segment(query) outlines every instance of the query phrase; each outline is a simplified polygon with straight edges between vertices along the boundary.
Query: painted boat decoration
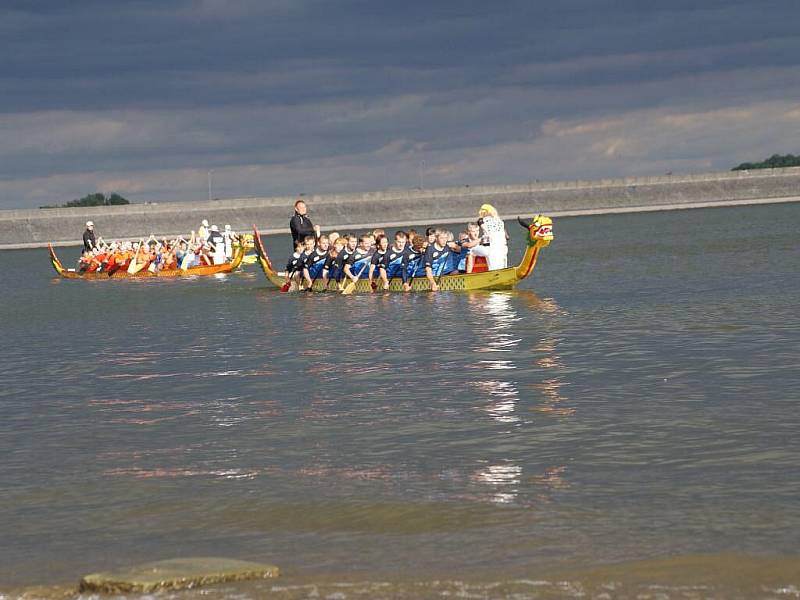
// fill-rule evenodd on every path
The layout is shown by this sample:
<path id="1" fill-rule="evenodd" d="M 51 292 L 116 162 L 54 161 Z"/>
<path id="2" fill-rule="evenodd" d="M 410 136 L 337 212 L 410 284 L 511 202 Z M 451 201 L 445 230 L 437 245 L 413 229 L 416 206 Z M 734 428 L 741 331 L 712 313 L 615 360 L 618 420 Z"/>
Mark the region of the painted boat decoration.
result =
<path id="1" fill-rule="evenodd" d="M 160 278 L 171 278 L 187 276 L 206 276 L 230 272 L 240 267 L 246 250 L 238 245 L 230 262 L 217 265 L 192 267 L 185 270 L 179 269 L 171 269 L 151 272 L 147 270 L 142 270 L 132 274 L 125 269 L 121 269 L 110 274 L 106 272 L 87 272 L 83 273 L 65 268 L 56 254 L 51 244 L 47 244 L 52 266 L 61 277 L 69 279 L 118 279 L 155 277 Z"/>
<path id="2" fill-rule="evenodd" d="M 528 220 L 518 218 L 518 222 L 528 231 L 527 248 L 518 266 L 489 271 L 437 276 L 436 281 L 441 291 L 457 291 L 510 289 L 533 273 L 541 249 L 547 247 L 553 239 L 552 218 L 539 215 Z M 267 254 L 259 232 L 254 225 L 254 238 L 257 261 L 269 282 L 279 289 L 283 286 L 285 274 L 275 270 Z M 412 292 L 430 291 L 430 285 L 426 277 L 415 277 L 412 282 Z M 354 289 L 354 293 L 367 293 L 373 291 L 367 279 L 359 279 Z M 327 289 L 319 279 L 313 286 L 313 291 L 336 291 L 337 287 L 335 281 L 328 282 Z M 389 291 L 402 292 L 403 288 L 400 278 L 391 278 Z M 289 291 L 297 291 L 296 284 L 292 283 Z"/>

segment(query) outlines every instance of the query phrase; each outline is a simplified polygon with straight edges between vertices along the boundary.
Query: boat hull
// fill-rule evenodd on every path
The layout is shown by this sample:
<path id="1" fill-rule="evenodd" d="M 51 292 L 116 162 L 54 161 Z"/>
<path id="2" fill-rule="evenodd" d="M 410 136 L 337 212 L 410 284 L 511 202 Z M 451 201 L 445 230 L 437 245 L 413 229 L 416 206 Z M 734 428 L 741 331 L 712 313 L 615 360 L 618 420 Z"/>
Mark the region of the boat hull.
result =
<path id="1" fill-rule="evenodd" d="M 48 245 L 50 261 L 57 274 L 66 279 L 75 279 L 96 280 L 119 279 L 164 278 L 190 277 L 197 276 L 207 276 L 231 272 L 240 266 L 245 252 L 244 248 L 238 248 L 230 262 L 217 265 L 192 267 L 186 270 L 178 269 L 163 270 L 151 272 L 147 270 L 130 273 L 125 269 L 121 269 L 111 274 L 104 272 L 79 272 L 66 269 L 56 255 L 52 245 Z"/>
<path id="2" fill-rule="evenodd" d="M 434 278 L 440 291 L 508 290 L 513 288 L 517 283 L 531 275 L 534 269 L 540 250 L 548 245 L 553 238 L 552 231 L 552 221 L 546 217 L 540 217 L 541 221 L 536 221 L 529 226 L 529 234 L 528 247 L 519 265 L 502 269 L 477 273 L 445 275 Z M 254 238 L 257 261 L 268 280 L 279 289 L 285 284 L 285 274 L 275 271 L 265 249 L 259 233 L 254 226 Z M 380 286 L 380 281 L 376 281 L 378 288 L 374 290 L 367 279 L 359 279 L 354 288 L 353 293 L 369 293 L 374 291 L 384 291 Z M 418 292 L 431 291 L 430 281 L 425 277 L 418 277 L 411 280 L 411 291 Z M 337 283 L 328 281 L 327 287 L 322 281 L 315 281 L 312 291 L 337 291 Z M 398 278 L 390 279 L 389 292 L 404 292 L 402 281 Z M 298 291 L 296 283 L 292 283 L 288 291 Z"/>

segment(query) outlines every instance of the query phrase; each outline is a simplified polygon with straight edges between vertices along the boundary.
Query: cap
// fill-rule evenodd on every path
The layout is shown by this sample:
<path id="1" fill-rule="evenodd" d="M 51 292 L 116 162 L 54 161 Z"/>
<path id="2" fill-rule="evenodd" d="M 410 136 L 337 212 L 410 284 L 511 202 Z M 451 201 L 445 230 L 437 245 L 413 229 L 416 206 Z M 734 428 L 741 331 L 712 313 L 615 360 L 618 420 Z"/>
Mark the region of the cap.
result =
<path id="1" fill-rule="evenodd" d="M 91 221 L 87 221 L 86 223 L 86 227 L 94 226 L 93 222 Z"/>
<path id="2" fill-rule="evenodd" d="M 213 225 L 210 227 L 210 231 L 216 232 L 220 231 L 219 230 L 217 225 Z"/>

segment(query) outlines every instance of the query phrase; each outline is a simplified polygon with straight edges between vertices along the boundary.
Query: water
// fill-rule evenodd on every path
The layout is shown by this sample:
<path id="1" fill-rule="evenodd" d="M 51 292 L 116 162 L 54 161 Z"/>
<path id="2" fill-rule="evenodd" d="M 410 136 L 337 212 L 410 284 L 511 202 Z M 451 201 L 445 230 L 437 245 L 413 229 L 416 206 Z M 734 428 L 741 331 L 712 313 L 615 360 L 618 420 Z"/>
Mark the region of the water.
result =
<path id="1" fill-rule="evenodd" d="M 241 274 L 209 279 L 75 282 L 55 279 L 44 250 L 0 252 L 2 335 L 0 373 L 0 598 L 64 595 L 82 574 L 140 562 L 184 556 L 219 556 L 277 563 L 286 575 L 278 581 L 228 584 L 176 596 L 325 598 L 613 598 L 800 597 L 800 432 L 799 204 L 555 220 L 556 241 L 544 251 L 533 277 L 514 292 L 352 296 L 279 294 L 253 267 Z M 514 260 L 522 253 L 523 231 L 509 222 Z M 288 240 L 270 237 L 267 248 L 281 263 Z"/>

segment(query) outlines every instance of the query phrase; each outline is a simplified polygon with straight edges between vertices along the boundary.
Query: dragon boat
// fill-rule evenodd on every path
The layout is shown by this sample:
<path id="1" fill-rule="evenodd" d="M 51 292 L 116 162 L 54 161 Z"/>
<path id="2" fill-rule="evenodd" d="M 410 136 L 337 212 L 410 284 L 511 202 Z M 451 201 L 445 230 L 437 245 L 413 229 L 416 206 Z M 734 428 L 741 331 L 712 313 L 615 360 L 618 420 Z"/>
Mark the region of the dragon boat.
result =
<path id="1" fill-rule="evenodd" d="M 79 272 L 73 269 L 65 268 L 56 254 L 51 244 L 47 244 L 52 266 L 61 277 L 69 279 L 120 279 L 153 277 L 162 278 L 171 278 L 187 276 L 206 276 L 230 272 L 236 269 L 241 265 L 246 249 L 241 246 L 236 246 L 231 261 L 216 265 L 191 267 L 187 269 L 170 269 L 151 271 L 144 269 L 132 274 L 125 269 L 120 269 L 110 274 L 106 272 Z"/>
<path id="2" fill-rule="evenodd" d="M 476 272 L 440 275 L 435 278 L 440 291 L 458 291 L 510 289 L 533 273 L 541 249 L 547 247 L 553 239 L 552 218 L 538 215 L 532 219 L 524 219 L 518 218 L 518 222 L 527 230 L 527 248 L 518 266 L 489 271 L 483 266 L 484 271 L 479 271 L 476 264 Z M 278 288 L 283 288 L 285 281 L 285 273 L 276 271 L 269 258 L 258 230 L 254 225 L 254 238 L 257 261 L 269 282 Z M 419 292 L 430 291 L 430 284 L 426 277 L 417 276 L 411 282 L 412 291 Z M 319 279 L 313 284 L 312 291 L 337 291 L 337 283 L 330 280 L 327 286 Z M 374 291 L 367 279 L 359 279 L 355 286 L 354 293 L 366 293 Z M 395 277 L 390 280 L 389 292 L 402 292 L 403 288 L 401 278 Z M 288 291 L 297 291 L 297 284 L 293 282 Z"/>

